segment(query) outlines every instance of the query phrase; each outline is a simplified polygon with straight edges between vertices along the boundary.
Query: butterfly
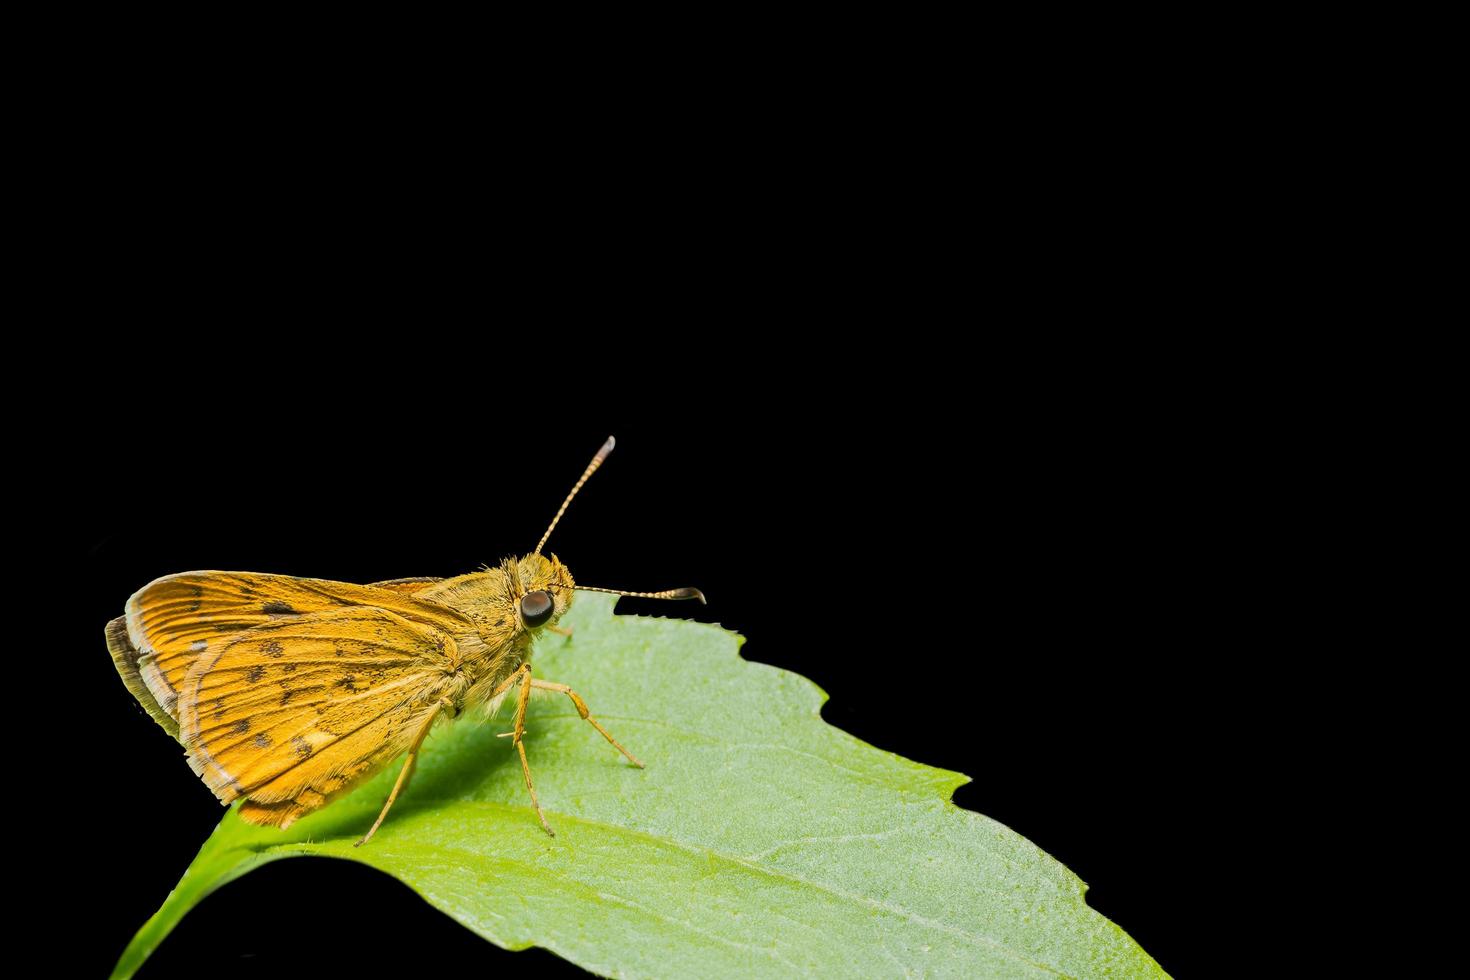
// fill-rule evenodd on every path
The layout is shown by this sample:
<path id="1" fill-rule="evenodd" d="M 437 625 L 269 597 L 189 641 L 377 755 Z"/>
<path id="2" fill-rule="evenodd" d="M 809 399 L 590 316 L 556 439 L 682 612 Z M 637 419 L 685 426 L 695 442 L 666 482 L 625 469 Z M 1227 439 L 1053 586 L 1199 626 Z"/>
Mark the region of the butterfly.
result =
<path id="1" fill-rule="evenodd" d="M 408 783 L 425 738 L 436 722 L 470 712 L 491 717 L 514 690 L 516 703 L 512 737 L 533 808 L 543 829 L 554 836 L 536 797 L 523 739 L 526 708 L 533 689 L 564 694 L 585 720 L 635 766 L 644 766 L 592 716 L 584 700 L 572 688 L 532 677 L 532 652 L 538 635 L 555 630 L 579 590 L 649 598 L 706 600 L 693 587 L 647 593 L 577 586 L 564 564 L 541 551 L 572 500 L 616 445 L 610 436 L 566 497 L 533 553 L 453 578 L 404 578 L 363 585 L 301 577 L 246 572 L 192 571 L 161 577 L 140 589 L 106 628 L 106 643 L 123 682 L 151 716 L 184 746 L 189 765 L 224 805 L 240 800 L 239 817 L 249 823 L 285 827 L 348 792 L 404 754 L 398 778 L 377 818 L 357 844 L 371 839 Z"/>

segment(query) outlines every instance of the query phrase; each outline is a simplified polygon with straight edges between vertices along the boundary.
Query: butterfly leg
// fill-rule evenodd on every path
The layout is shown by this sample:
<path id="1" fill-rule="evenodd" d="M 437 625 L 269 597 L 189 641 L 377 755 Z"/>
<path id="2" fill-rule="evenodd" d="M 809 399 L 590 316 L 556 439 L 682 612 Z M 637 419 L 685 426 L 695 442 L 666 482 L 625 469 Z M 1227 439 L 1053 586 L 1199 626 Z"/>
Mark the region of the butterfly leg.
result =
<path id="1" fill-rule="evenodd" d="M 498 687 L 496 693 L 519 680 L 520 685 L 513 731 L 501 735 L 512 737 L 522 765 L 525 782 L 536 814 L 544 830 L 551 836 L 556 836 L 546 821 L 535 792 L 523 742 L 525 714 L 532 686 L 529 663 L 522 665 L 515 673 Z"/>
<path id="2" fill-rule="evenodd" d="M 569 697 L 582 719 L 588 721 L 608 742 L 637 767 L 644 768 L 644 764 L 635 757 L 627 750 L 597 721 L 591 716 L 588 707 L 580 696 L 567 685 L 532 679 L 530 683 L 533 688 L 563 693 Z"/>
<path id="3" fill-rule="evenodd" d="M 569 638 L 574 634 L 572 628 L 566 628 L 558 626 L 549 626 L 545 628 L 550 632 Z"/>
<path id="4" fill-rule="evenodd" d="M 447 710 L 453 712 L 453 705 L 446 700 L 441 702 L 424 722 L 412 741 L 403 766 L 386 802 L 380 813 L 367 833 L 353 845 L 357 847 L 367 843 L 374 835 L 384 820 L 399 794 L 407 784 L 415 764 L 421 745 L 441 711 Z"/>

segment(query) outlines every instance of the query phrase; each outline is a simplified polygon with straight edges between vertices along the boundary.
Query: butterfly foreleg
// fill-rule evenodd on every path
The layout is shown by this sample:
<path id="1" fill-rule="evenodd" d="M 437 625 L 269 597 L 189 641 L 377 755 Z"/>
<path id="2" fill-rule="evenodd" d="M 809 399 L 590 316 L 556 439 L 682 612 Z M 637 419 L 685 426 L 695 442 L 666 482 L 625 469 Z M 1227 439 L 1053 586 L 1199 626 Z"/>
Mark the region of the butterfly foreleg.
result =
<path id="1" fill-rule="evenodd" d="M 447 699 L 442 699 L 425 720 L 416 734 L 408 750 L 404 764 L 385 804 L 380 813 L 366 834 L 354 844 L 355 847 L 365 844 L 373 837 L 411 776 L 421 745 L 441 711 L 448 711 L 452 718 L 455 711 L 453 703 Z"/>

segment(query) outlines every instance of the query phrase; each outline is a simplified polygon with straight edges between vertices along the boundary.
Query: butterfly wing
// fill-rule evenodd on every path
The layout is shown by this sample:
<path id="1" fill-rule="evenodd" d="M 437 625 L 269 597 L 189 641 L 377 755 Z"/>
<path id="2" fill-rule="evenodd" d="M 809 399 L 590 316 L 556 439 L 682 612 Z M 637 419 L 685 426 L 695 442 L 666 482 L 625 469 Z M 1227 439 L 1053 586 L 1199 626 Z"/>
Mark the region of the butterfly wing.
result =
<path id="1" fill-rule="evenodd" d="M 408 594 L 416 593 L 431 585 L 445 580 L 439 577 L 407 577 L 371 583 L 372 588 L 384 588 Z"/>
<path id="2" fill-rule="evenodd" d="M 177 722 L 179 692 L 190 667 L 203 653 L 228 641 L 237 633 L 294 616 L 363 606 L 389 609 L 411 621 L 430 624 L 453 635 L 473 628 L 467 619 L 440 605 L 415 598 L 413 593 L 432 584 L 432 580 L 400 580 L 368 586 L 324 580 L 244 572 L 198 571 L 167 576 L 150 583 L 131 597 L 126 606 L 125 637 L 109 625 L 108 644 L 123 680 L 160 724 L 176 736 Z M 144 697 L 138 690 L 138 681 L 151 697 Z"/>
<path id="3" fill-rule="evenodd" d="M 128 633 L 126 616 L 113 619 L 106 628 L 106 637 L 108 648 L 118 671 L 128 689 L 156 721 L 173 737 L 178 738 L 178 725 L 176 719 L 164 711 L 142 678 L 139 661 L 141 652 L 131 643 Z"/>
<path id="4" fill-rule="evenodd" d="M 440 700 L 461 694 L 466 681 L 455 669 L 459 658 L 452 636 L 433 626 L 415 622 L 387 609 L 354 607 L 333 609 L 262 623 L 216 644 L 194 660 L 181 683 L 178 700 L 180 737 L 188 752 L 190 765 L 223 803 L 246 798 L 239 815 L 246 821 L 284 826 L 358 784 L 408 747 L 413 734 L 440 709 Z"/>

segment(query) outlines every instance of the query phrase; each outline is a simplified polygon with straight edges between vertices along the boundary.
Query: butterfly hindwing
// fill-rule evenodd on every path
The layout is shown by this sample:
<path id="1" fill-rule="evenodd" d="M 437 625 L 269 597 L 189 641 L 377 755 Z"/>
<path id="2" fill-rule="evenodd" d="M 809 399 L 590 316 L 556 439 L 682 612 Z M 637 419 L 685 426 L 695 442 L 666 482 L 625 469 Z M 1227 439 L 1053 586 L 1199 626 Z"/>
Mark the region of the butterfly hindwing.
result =
<path id="1" fill-rule="evenodd" d="M 144 681 L 140 671 L 140 652 L 132 643 L 128 633 L 126 616 L 113 619 L 106 628 L 106 639 L 108 648 L 118 671 L 128 689 L 153 718 L 173 737 L 178 738 L 178 725 L 176 719 L 162 709 L 155 697 Z"/>
<path id="2" fill-rule="evenodd" d="M 263 623 L 214 644 L 193 662 L 179 687 L 180 738 L 188 751 L 190 764 L 223 803 L 246 797 L 240 814 L 246 820 L 283 826 L 357 784 L 407 748 L 415 732 L 439 710 L 441 699 L 454 697 L 463 685 L 455 643 L 449 633 L 382 608 L 337 608 Z"/>

